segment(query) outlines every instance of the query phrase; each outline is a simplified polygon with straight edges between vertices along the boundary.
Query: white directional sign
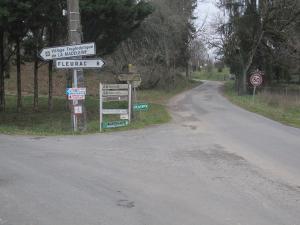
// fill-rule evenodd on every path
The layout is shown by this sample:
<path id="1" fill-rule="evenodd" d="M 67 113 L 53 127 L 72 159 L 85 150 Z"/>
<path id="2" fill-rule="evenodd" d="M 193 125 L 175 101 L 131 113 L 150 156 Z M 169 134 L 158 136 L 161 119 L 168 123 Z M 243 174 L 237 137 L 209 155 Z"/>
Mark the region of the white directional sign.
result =
<path id="1" fill-rule="evenodd" d="M 57 47 L 49 48 L 45 48 L 40 52 L 40 56 L 41 56 L 43 60 L 50 60 L 62 58 L 69 58 L 81 56 L 94 55 L 96 54 L 96 50 L 95 43 L 86 43 L 84 44 L 74 45 Z"/>
<path id="2" fill-rule="evenodd" d="M 108 90 L 106 89 L 110 90 L 109 89 L 113 90 L 120 89 L 126 89 L 128 90 L 129 85 L 127 84 L 103 84 L 103 90 Z"/>
<path id="3" fill-rule="evenodd" d="M 106 102 L 121 101 L 128 101 L 128 96 L 103 96 L 103 101 Z"/>
<path id="4" fill-rule="evenodd" d="M 109 114 L 113 115 L 124 114 L 128 114 L 128 110 L 126 109 L 103 109 L 103 114 Z"/>
<path id="5" fill-rule="evenodd" d="M 128 90 L 103 90 L 103 96 L 128 96 L 129 94 Z"/>
<path id="6" fill-rule="evenodd" d="M 62 60 L 57 60 L 56 63 L 56 68 L 61 69 L 79 68 L 86 68 L 84 69 L 93 68 L 99 68 L 103 67 L 104 63 L 102 59 L 93 59 L 75 60 L 71 60 L 66 59 Z"/>
<path id="7" fill-rule="evenodd" d="M 130 123 L 131 119 L 132 103 L 131 105 L 132 88 L 131 84 L 104 84 L 100 83 L 99 92 L 99 98 L 100 96 L 99 103 L 100 107 L 99 108 L 100 132 L 101 132 L 103 128 L 114 128 L 119 127 L 126 126 Z M 102 103 L 106 102 L 110 102 L 111 101 L 128 101 L 128 108 L 126 109 L 105 109 L 103 108 L 104 104 Z M 105 122 L 103 121 L 103 117 L 106 115 L 120 115 L 121 121 Z"/>
<path id="8" fill-rule="evenodd" d="M 120 117 L 121 120 L 128 120 L 129 119 L 129 115 L 127 114 L 121 114 Z"/>

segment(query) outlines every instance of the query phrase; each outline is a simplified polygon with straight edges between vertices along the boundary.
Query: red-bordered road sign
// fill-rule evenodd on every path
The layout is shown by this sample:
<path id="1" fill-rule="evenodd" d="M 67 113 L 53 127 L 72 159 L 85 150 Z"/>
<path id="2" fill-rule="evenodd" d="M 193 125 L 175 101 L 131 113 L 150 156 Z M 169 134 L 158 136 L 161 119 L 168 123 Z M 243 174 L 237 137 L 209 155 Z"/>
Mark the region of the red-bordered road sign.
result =
<path id="1" fill-rule="evenodd" d="M 258 70 L 257 70 L 254 72 L 253 73 L 250 78 L 250 82 L 253 86 L 257 87 L 261 85 L 263 82 L 263 72 Z"/>

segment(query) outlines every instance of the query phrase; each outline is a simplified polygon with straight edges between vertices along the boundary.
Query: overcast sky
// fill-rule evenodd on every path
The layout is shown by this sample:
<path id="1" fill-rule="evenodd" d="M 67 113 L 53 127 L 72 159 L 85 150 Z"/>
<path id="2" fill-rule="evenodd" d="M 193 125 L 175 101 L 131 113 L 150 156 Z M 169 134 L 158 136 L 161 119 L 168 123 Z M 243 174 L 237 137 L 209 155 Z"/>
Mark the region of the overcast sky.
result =
<path id="1" fill-rule="evenodd" d="M 208 39 L 210 35 L 214 35 L 214 33 L 213 29 L 210 28 L 210 24 L 212 23 L 220 12 L 216 5 L 215 5 L 217 0 L 198 0 L 198 4 L 197 8 L 195 12 L 195 16 L 199 18 L 196 20 L 196 24 L 200 29 L 200 26 L 202 26 L 205 20 L 205 31 L 206 29 L 204 36 Z M 209 49 L 208 53 L 212 59 L 215 57 L 214 52 L 216 50 L 212 49 Z"/>
<path id="2" fill-rule="evenodd" d="M 205 19 L 206 17 L 207 19 L 207 23 L 211 22 L 217 15 L 219 11 L 219 10 L 215 5 L 217 0 L 203 0 L 205 1 L 198 0 L 198 6 L 195 13 L 195 16 L 198 17 L 197 21 L 197 25 L 201 25 Z"/>

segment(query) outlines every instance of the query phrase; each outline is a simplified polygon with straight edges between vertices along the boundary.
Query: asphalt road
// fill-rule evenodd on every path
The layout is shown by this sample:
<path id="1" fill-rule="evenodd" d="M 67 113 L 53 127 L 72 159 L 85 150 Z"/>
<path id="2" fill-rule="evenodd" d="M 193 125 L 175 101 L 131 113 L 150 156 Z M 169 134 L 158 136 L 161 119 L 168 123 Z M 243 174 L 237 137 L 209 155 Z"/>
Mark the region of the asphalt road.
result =
<path id="1" fill-rule="evenodd" d="M 174 119 L 170 124 L 127 132 L 71 137 L 32 137 L 0 135 L 0 225 L 222 225 L 300 225 L 300 130 L 282 125 L 232 105 L 218 93 L 219 82 L 207 82 L 201 86 L 174 98 L 169 105 Z"/>

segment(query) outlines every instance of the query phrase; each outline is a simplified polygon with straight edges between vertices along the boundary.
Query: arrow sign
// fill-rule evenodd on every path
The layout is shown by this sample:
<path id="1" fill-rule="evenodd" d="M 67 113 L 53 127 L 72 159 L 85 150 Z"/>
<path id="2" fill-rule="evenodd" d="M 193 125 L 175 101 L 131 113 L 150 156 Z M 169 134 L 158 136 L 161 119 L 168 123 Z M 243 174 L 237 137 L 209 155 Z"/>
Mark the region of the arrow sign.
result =
<path id="1" fill-rule="evenodd" d="M 129 121 L 127 120 L 123 120 L 119 121 L 105 122 L 102 123 L 102 127 L 105 128 L 115 128 L 124 127 L 129 125 Z"/>
<path id="2" fill-rule="evenodd" d="M 66 94 L 69 95 L 86 95 L 86 88 L 69 88 L 66 90 Z"/>
<path id="3" fill-rule="evenodd" d="M 57 60 L 56 63 L 56 68 L 59 69 L 79 68 L 86 68 L 84 69 L 91 68 L 99 68 L 103 67 L 104 63 L 105 62 L 101 59 L 88 59 L 84 60 Z"/>
<path id="4" fill-rule="evenodd" d="M 62 58 L 70 58 L 80 56 L 94 55 L 96 54 L 96 50 L 95 43 L 87 43 L 83 44 L 75 45 L 56 47 L 50 48 L 44 48 L 40 53 L 41 58 L 44 60 L 50 60 Z"/>
<path id="5" fill-rule="evenodd" d="M 134 111 L 148 111 L 149 109 L 149 104 L 145 103 L 135 103 L 133 107 Z"/>

